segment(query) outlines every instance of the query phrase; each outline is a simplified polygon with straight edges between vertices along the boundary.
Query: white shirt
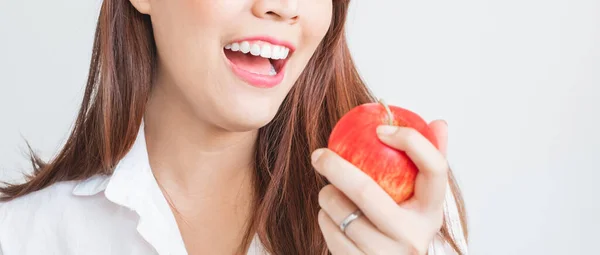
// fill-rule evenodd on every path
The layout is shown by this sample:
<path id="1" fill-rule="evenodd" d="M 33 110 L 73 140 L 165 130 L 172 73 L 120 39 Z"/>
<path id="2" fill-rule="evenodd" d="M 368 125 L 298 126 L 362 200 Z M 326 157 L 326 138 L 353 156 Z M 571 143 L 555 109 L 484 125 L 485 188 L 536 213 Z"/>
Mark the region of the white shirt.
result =
<path id="1" fill-rule="evenodd" d="M 36 255 L 40 254 L 73 255 L 146 255 L 150 254 L 171 255 L 183 255 L 187 253 L 174 216 L 153 175 L 150 168 L 144 134 L 143 124 L 132 148 L 118 164 L 111 176 L 97 175 L 83 181 L 68 181 L 56 183 L 44 189 L 13 200 L 8 202 L 0 203 L 0 255 Z M 442 255 L 454 253 L 448 251 L 448 246 L 437 240 L 431 244 L 430 254 Z M 253 239 L 248 255 L 265 254 L 258 238 Z"/>

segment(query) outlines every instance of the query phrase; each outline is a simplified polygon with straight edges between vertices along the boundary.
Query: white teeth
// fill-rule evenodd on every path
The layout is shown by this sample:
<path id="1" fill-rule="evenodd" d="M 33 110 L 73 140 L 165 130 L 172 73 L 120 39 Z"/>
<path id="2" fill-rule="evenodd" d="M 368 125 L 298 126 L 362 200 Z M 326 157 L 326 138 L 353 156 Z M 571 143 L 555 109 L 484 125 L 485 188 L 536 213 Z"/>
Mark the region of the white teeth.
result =
<path id="1" fill-rule="evenodd" d="M 239 50 L 240 49 L 240 45 L 237 43 L 233 43 L 231 49 L 231 51 L 235 51 L 234 52 Z"/>
<path id="2" fill-rule="evenodd" d="M 279 59 L 285 59 L 285 52 L 286 48 L 284 47 L 280 47 L 279 52 Z"/>
<path id="3" fill-rule="evenodd" d="M 272 54 L 271 58 L 275 60 L 280 59 L 280 53 L 279 55 L 280 49 L 282 47 L 278 46 L 274 46 L 272 50 Z"/>
<path id="4" fill-rule="evenodd" d="M 275 76 L 277 73 L 273 65 L 271 63 L 271 68 L 269 74 L 271 76 Z"/>
<path id="5" fill-rule="evenodd" d="M 261 53 L 261 49 L 259 45 L 257 44 L 253 44 L 251 48 L 250 53 L 254 56 L 259 56 Z"/>
<path id="6" fill-rule="evenodd" d="M 281 58 L 286 59 L 288 57 L 289 53 L 289 48 L 285 48 L 284 51 L 283 57 Z"/>
<path id="7" fill-rule="evenodd" d="M 249 52 L 250 52 L 250 46 L 249 42 L 245 41 L 241 43 L 240 48 L 241 52 L 243 52 L 245 54 Z"/>
<path id="8" fill-rule="evenodd" d="M 260 54 L 261 57 L 266 58 L 270 58 L 272 55 L 271 46 L 267 44 L 264 44 L 262 48 Z"/>
<path id="9" fill-rule="evenodd" d="M 272 45 L 264 42 L 259 44 L 257 43 L 251 43 L 247 41 L 241 41 L 243 42 L 229 44 L 225 46 L 225 49 L 230 50 L 235 52 L 239 51 L 245 54 L 249 53 L 254 56 L 259 56 L 263 58 L 271 59 L 275 60 L 282 59 L 286 59 L 289 55 L 289 48 L 282 46 L 276 45 Z"/>
<path id="10" fill-rule="evenodd" d="M 279 59 L 286 59 L 288 54 L 289 53 L 289 49 L 284 47 L 278 47 L 276 57 Z M 286 53 L 287 51 L 288 53 Z"/>

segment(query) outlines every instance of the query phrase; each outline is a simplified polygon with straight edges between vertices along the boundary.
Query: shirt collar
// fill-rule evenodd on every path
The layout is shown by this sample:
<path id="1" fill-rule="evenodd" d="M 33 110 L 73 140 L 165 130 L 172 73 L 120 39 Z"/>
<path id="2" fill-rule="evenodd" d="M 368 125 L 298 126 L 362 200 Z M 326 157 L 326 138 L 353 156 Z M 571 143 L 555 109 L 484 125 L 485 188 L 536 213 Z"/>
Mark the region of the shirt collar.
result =
<path id="1" fill-rule="evenodd" d="M 85 180 L 79 182 L 73 189 L 73 194 L 79 196 L 93 196 L 103 191 L 115 189 L 119 191 L 135 187 L 135 184 L 144 186 L 140 177 L 148 175 L 150 169 L 147 152 L 144 129 L 144 124 L 142 123 L 137 134 L 136 139 L 129 152 L 119 161 L 111 175 L 95 175 Z M 136 177 L 128 180 L 127 181 L 126 177 Z M 119 192 L 119 194 L 128 195 L 127 193 Z"/>
<path id="2" fill-rule="evenodd" d="M 185 247 L 174 216 L 151 171 L 146 144 L 144 128 L 144 122 L 141 123 L 135 142 L 131 149 L 118 163 L 111 175 L 96 175 L 79 182 L 74 188 L 72 193 L 77 196 L 93 196 L 103 192 L 105 197 L 112 202 L 136 212 L 139 216 L 137 231 L 156 249 L 159 254 L 177 254 L 187 255 Z M 254 236 L 248 254 L 267 254 L 259 240 L 258 236 Z"/>
<path id="3" fill-rule="evenodd" d="M 135 141 L 129 152 L 119 161 L 111 175 L 96 175 L 78 183 L 71 192 L 77 196 L 93 196 L 103 192 L 105 197 L 112 202 L 136 212 L 139 217 L 137 228 L 139 234 L 161 254 L 187 254 L 176 221 L 170 208 L 155 179 L 150 167 L 144 132 L 144 124 L 142 121 Z"/>

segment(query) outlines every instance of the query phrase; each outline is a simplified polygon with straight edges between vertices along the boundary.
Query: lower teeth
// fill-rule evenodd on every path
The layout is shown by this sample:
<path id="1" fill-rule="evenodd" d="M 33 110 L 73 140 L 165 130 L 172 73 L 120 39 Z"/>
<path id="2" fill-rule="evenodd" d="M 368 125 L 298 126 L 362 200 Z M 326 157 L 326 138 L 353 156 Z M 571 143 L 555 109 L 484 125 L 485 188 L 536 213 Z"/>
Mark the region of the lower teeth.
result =
<path id="1" fill-rule="evenodd" d="M 277 71 L 275 69 L 273 65 L 272 64 L 268 74 L 266 75 L 270 76 L 274 76 L 277 75 Z M 254 74 L 265 75 L 264 73 L 251 71 L 250 70 L 246 70 L 249 72 Z"/>

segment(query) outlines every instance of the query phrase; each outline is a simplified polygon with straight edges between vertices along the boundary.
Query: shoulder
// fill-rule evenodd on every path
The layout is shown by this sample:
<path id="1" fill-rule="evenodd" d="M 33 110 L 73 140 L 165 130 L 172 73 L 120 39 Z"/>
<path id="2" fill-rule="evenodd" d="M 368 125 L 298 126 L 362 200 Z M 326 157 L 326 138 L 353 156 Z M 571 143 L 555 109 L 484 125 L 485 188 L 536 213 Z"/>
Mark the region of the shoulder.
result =
<path id="1" fill-rule="evenodd" d="M 11 245 L 17 244 L 24 240 L 28 240 L 37 230 L 37 234 L 44 232 L 51 233 L 57 229 L 50 226 L 57 226 L 61 222 L 67 207 L 72 207 L 75 202 L 74 198 L 70 195 L 75 184 L 74 181 L 56 183 L 41 190 L 4 202 L 0 202 L 0 243 L 3 249 L 9 249 Z"/>
<path id="2" fill-rule="evenodd" d="M 137 234 L 138 216 L 135 211 L 117 204 L 109 199 L 104 191 L 107 178 L 102 176 L 95 176 L 83 181 L 68 181 L 56 183 L 39 191 L 5 202 L 0 203 L 0 254 L 65 254 L 89 254 L 92 250 L 98 254 L 148 254 L 148 248 L 141 237 Z"/>
<path id="3" fill-rule="evenodd" d="M 0 222 L 12 222 L 20 218 L 28 218 L 40 215 L 64 214 L 81 210 L 87 208 L 92 209 L 96 205 L 106 200 L 102 194 L 103 188 L 106 183 L 107 177 L 96 175 L 82 181 L 63 181 L 55 183 L 45 188 L 14 199 L 6 202 L 0 202 Z"/>
<path id="4" fill-rule="evenodd" d="M 65 182 L 59 182 L 40 190 L 21 197 L 16 198 L 12 200 L 4 202 L 0 202 L 0 222 L 11 222 L 16 219 L 19 218 L 31 216 L 34 214 L 42 213 L 47 213 L 58 210 L 57 205 L 65 205 L 74 202 L 74 197 L 72 196 L 72 192 L 77 182 L 73 181 L 67 181 Z"/>
<path id="5" fill-rule="evenodd" d="M 15 234 L 15 230 L 29 229 L 34 226 L 42 226 L 54 223 L 60 223 L 69 212 L 78 211 L 76 207 L 82 207 L 81 200 L 74 196 L 72 192 L 77 183 L 76 181 L 67 181 L 63 182 L 59 182 L 38 191 L 4 202 L 0 202 L 0 226 L 4 226 L 0 230 L 0 241 L 7 230 Z"/>
<path id="6" fill-rule="evenodd" d="M 55 234 L 67 230 L 76 225 L 84 225 L 89 224 L 89 219 L 94 217 L 107 215 L 107 209 L 110 209 L 110 203 L 100 194 L 92 196 L 77 196 L 74 191 L 79 181 L 63 181 L 51 185 L 43 189 L 12 200 L 0 203 L 0 243 L 5 244 L 9 241 L 17 242 L 19 240 L 26 240 L 36 236 L 40 238 L 49 238 L 47 235 Z"/>

